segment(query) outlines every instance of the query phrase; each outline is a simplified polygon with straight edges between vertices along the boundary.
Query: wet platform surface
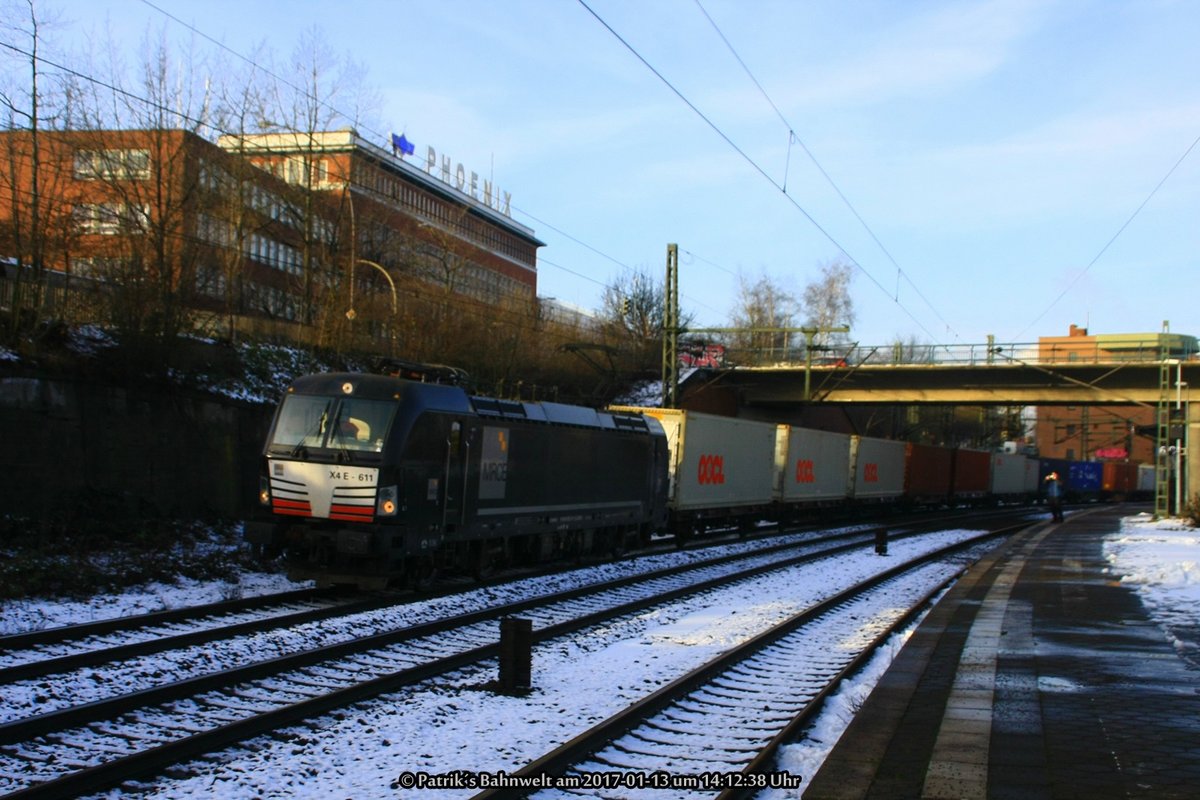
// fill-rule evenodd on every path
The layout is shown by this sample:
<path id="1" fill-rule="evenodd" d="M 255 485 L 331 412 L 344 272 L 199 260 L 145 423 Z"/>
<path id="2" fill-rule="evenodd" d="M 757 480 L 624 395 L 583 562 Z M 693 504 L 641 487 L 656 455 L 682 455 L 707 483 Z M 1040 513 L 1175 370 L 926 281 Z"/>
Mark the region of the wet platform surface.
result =
<path id="1" fill-rule="evenodd" d="M 1186 663 L 1147 614 L 1138 595 L 1107 570 L 1102 543 L 1134 509 L 1107 506 L 1069 515 L 1063 524 L 1044 523 L 1008 541 L 973 567 L 940 601 L 909 640 L 803 794 L 806 800 L 866 798 L 993 798 L 1031 800 L 1054 798 L 1200 798 L 1200 671 Z"/>

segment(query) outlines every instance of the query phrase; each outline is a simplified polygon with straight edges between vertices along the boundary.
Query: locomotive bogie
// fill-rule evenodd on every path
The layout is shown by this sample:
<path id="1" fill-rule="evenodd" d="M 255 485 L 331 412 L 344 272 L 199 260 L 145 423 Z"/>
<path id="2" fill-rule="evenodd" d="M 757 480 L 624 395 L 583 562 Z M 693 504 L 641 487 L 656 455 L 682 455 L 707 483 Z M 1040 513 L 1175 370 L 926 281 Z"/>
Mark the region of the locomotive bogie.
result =
<path id="1" fill-rule="evenodd" d="M 361 585 L 400 575 L 420 579 L 446 569 L 479 574 L 514 555 L 535 558 L 623 550 L 665 523 L 666 445 L 662 429 L 652 420 L 557 404 L 517 403 L 470 397 L 460 388 L 418 383 L 379 376 L 336 374 L 298 379 L 281 405 L 264 453 L 263 518 L 247 525 L 247 540 L 287 548 L 293 576 L 320 575 L 323 583 L 348 578 Z"/>

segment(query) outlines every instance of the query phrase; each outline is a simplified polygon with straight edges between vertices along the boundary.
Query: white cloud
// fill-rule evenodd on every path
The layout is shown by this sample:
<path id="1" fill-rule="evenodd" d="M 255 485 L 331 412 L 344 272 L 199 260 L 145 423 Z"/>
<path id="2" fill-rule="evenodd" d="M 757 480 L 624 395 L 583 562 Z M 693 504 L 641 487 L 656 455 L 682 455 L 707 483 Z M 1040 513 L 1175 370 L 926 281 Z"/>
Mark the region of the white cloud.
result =
<path id="1" fill-rule="evenodd" d="M 789 104 L 804 106 L 839 105 L 864 105 L 919 95 L 937 94 L 967 85 L 998 70 L 1025 39 L 1038 29 L 1046 16 L 1047 5 L 1026 0 L 988 0 L 971 4 L 948 4 L 929 14 L 904 17 L 895 24 L 873 30 L 873 39 L 862 43 L 863 50 L 839 53 L 832 65 L 797 83 Z"/>

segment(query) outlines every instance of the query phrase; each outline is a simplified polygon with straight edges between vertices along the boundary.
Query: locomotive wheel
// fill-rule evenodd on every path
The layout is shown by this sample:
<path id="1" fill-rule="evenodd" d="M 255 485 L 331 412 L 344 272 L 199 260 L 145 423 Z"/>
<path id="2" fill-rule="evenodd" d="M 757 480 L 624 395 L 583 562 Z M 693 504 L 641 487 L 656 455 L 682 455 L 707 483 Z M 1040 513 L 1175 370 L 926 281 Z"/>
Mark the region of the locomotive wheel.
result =
<path id="1" fill-rule="evenodd" d="M 507 553 L 507 540 L 496 542 L 477 541 L 471 543 L 470 558 L 470 571 L 473 578 L 479 582 L 493 575 L 500 566 L 505 564 Z"/>
<path id="2" fill-rule="evenodd" d="M 614 559 L 618 559 L 624 556 L 627 552 L 627 535 L 625 529 L 617 528 L 608 533 L 609 545 L 608 549 L 610 556 Z"/>
<path id="3" fill-rule="evenodd" d="M 416 591 L 423 591 L 432 587 L 438 578 L 439 571 L 431 556 L 409 558 L 407 567 L 408 585 Z"/>

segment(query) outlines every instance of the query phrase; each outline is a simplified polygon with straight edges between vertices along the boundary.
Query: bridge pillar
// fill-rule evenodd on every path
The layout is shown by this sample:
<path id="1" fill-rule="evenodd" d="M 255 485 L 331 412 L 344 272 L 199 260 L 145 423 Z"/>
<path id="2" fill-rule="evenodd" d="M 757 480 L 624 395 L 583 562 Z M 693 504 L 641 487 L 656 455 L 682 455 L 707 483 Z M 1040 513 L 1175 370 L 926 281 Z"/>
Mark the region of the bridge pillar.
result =
<path id="1" fill-rule="evenodd" d="M 1184 502 L 1182 506 L 1185 510 L 1188 504 L 1200 493 L 1200 403 L 1190 403 L 1186 404 L 1187 414 L 1187 427 L 1184 443 L 1186 451 L 1184 474 L 1186 480 Z"/>

